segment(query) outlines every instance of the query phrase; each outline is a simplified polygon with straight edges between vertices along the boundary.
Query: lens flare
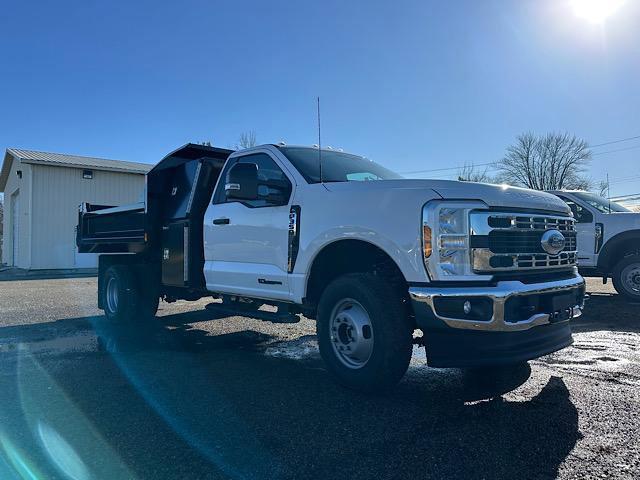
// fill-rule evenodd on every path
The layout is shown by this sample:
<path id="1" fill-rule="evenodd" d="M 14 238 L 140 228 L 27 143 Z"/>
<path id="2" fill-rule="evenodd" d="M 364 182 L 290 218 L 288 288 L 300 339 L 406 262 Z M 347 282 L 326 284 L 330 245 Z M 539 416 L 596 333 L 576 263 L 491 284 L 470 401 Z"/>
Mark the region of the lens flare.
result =
<path id="1" fill-rule="evenodd" d="M 572 4 L 574 11 L 577 16 L 595 24 L 604 22 L 609 17 L 615 13 L 625 2 L 625 0 L 572 0 Z"/>

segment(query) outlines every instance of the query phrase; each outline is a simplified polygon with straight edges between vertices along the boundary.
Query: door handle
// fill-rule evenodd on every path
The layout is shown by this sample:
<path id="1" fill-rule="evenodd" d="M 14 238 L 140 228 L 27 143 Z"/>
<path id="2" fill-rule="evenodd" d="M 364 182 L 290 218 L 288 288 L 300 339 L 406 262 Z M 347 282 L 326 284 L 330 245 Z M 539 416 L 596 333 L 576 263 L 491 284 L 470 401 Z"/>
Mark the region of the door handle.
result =
<path id="1" fill-rule="evenodd" d="M 218 218 L 213 220 L 213 224 L 216 225 L 226 225 L 230 223 L 230 220 L 227 218 Z"/>

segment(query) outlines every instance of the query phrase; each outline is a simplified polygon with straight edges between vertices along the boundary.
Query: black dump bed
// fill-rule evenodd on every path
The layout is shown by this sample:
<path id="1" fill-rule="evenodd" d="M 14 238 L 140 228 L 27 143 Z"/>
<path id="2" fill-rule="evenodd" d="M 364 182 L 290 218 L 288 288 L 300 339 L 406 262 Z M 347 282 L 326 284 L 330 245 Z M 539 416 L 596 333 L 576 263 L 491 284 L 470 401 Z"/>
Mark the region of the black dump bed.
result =
<path id="1" fill-rule="evenodd" d="M 82 204 L 80 208 L 77 231 L 77 244 L 80 253 L 135 253 L 144 255 L 147 260 L 162 262 L 162 280 L 164 284 L 179 286 L 197 286 L 203 283 L 202 266 L 204 262 L 202 230 L 204 214 L 209 203 L 218 177 L 226 160 L 232 151 L 203 145 L 188 144 L 165 156 L 146 176 L 145 202 L 124 206 L 113 206 Z"/>
<path id="2" fill-rule="evenodd" d="M 80 253 L 131 252 L 143 250 L 145 245 L 146 219 L 145 204 L 141 203 L 120 207 L 83 203 L 80 207 L 77 234 L 77 245 Z"/>

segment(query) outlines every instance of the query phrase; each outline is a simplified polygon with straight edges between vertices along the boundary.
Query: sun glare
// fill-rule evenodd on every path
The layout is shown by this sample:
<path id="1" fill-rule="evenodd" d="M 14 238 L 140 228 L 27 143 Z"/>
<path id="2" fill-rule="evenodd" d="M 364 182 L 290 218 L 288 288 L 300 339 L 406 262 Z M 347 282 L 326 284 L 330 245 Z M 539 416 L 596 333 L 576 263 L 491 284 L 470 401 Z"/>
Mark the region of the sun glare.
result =
<path id="1" fill-rule="evenodd" d="M 576 15 L 592 23 L 602 23 L 619 9 L 625 2 L 625 0 L 572 0 L 573 9 Z"/>

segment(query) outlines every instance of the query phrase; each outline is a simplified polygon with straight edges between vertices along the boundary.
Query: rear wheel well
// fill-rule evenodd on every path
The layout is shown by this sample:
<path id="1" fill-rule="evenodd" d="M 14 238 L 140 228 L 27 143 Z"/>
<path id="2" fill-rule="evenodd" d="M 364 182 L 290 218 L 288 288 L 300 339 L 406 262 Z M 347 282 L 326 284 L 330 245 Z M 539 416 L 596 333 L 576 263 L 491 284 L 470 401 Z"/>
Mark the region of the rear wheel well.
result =
<path id="1" fill-rule="evenodd" d="M 318 301 L 327 285 L 340 276 L 351 273 L 368 273 L 382 277 L 397 289 L 407 308 L 407 314 L 413 314 L 409 304 L 408 285 L 401 271 L 395 262 L 388 254 L 378 247 L 366 241 L 349 239 L 336 241 L 324 247 L 314 260 L 311 267 L 306 291 L 305 304 L 305 315 L 315 318 Z"/>

